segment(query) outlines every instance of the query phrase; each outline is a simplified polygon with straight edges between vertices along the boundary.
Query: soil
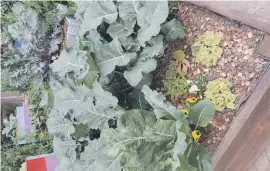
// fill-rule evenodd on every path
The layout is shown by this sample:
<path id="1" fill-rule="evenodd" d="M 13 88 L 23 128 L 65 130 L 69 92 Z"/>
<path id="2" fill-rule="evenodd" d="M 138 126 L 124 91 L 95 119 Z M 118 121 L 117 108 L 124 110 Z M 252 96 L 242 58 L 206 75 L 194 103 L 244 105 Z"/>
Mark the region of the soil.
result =
<path id="1" fill-rule="evenodd" d="M 200 143 L 205 146 L 209 153 L 213 155 L 229 127 L 233 119 L 258 82 L 264 70 L 269 63 L 269 62 L 254 52 L 263 39 L 264 33 L 260 31 L 224 17 L 187 2 L 177 2 L 178 10 L 178 17 L 183 23 L 185 27 L 185 33 L 186 35 L 184 39 L 169 44 L 164 53 L 164 57 L 160 58 L 157 68 L 154 74 L 152 88 L 164 93 L 165 92 L 162 81 L 165 73 L 172 58 L 172 53 L 176 50 L 184 50 L 190 66 L 186 75 L 188 79 L 195 79 L 198 75 L 202 75 L 206 77 L 208 81 L 223 77 L 229 79 L 234 86 L 232 92 L 237 95 L 236 110 L 226 109 L 222 112 L 216 112 L 215 116 L 208 126 L 204 129 L 207 133 L 200 139 Z M 191 47 L 195 41 L 198 35 L 205 33 L 207 31 L 222 32 L 224 37 L 221 43 L 221 47 L 223 48 L 223 53 L 221 58 L 216 65 L 211 67 L 199 64 L 195 62 L 195 57 L 192 56 Z"/>

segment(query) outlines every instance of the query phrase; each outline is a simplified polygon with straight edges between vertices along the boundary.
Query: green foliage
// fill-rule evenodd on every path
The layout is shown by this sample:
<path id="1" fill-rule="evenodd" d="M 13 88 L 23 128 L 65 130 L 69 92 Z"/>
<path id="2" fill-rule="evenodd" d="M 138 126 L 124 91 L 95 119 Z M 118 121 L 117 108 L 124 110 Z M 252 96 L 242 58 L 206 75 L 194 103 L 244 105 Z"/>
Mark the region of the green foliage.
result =
<path id="1" fill-rule="evenodd" d="M 180 72 L 178 73 L 174 64 L 171 64 L 165 74 L 165 77 L 163 81 L 164 87 L 167 92 L 167 96 L 168 95 L 173 99 L 171 100 L 176 100 L 182 96 L 182 95 L 186 94 L 188 90 L 187 81 L 186 77 L 185 77 L 184 73 Z"/>
<path id="2" fill-rule="evenodd" d="M 47 138 L 43 138 L 43 141 L 39 141 L 37 137 L 41 136 L 39 135 L 34 135 L 34 136 L 26 138 L 24 139 L 28 142 L 27 143 L 22 145 L 16 145 L 16 142 L 13 142 L 13 144 L 6 145 L 2 145 L 1 152 L 1 170 L 10 171 L 19 170 L 26 157 L 38 155 L 47 154 L 52 153 L 52 141 L 50 136 L 46 135 L 46 137 Z M 44 137 L 44 135 L 41 135 L 42 136 Z M 32 140 L 35 139 L 35 141 Z"/>
<path id="3" fill-rule="evenodd" d="M 224 79 L 217 79 L 219 80 L 210 81 L 207 86 L 205 94 L 206 98 L 210 100 L 215 104 L 216 110 L 221 111 L 222 111 L 226 108 L 234 109 L 235 107 L 235 105 L 236 95 L 231 92 L 231 84 L 228 80 Z"/>
<path id="4" fill-rule="evenodd" d="M 192 123 L 198 126 L 204 126 L 208 124 L 212 119 L 215 113 L 215 105 L 211 102 L 207 100 L 203 100 L 199 102 L 194 106 L 192 108 L 191 106 L 190 111 L 189 118 Z"/>
<path id="5" fill-rule="evenodd" d="M 220 43 L 223 37 L 223 34 L 221 33 L 207 32 L 202 35 L 198 36 L 198 37 L 192 47 L 192 55 L 196 57 L 196 61 L 201 64 L 210 65 L 216 65 L 217 61 L 219 60 L 221 56 L 223 51 L 221 47 L 220 48 Z"/>
<path id="6" fill-rule="evenodd" d="M 180 22 L 174 19 L 168 22 L 165 22 L 168 15 L 168 4 L 166 1 L 158 2 L 150 2 L 118 2 L 115 4 L 112 2 L 95 2 L 91 3 L 81 2 L 77 2 L 77 8 L 75 16 L 77 19 L 82 21 L 81 30 L 80 32 L 83 45 L 87 47 L 91 51 L 102 76 L 107 76 L 113 72 L 116 68 L 126 66 L 125 70 L 121 71 L 124 75 L 130 85 L 134 87 L 139 85 L 140 81 L 145 79 L 156 67 L 156 62 L 154 58 L 158 57 L 162 54 L 164 49 L 163 45 L 165 41 L 163 34 L 169 34 L 168 42 L 184 36 L 184 27 L 179 27 Z M 134 76 L 130 80 L 130 75 Z"/>
<path id="7" fill-rule="evenodd" d="M 40 88 L 36 88 L 36 87 L 32 81 L 32 85 L 31 83 L 27 93 L 28 97 L 28 101 L 30 108 L 30 114 L 32 121 L 32 126 L 34 130 L 40 132 L 38 131 L 46 130 L 46 123 L 50 109 L 45 105 L 41 105 L 44 91 L 46 91 L 49 87 L 48 83 L 44 83 Z"/>
<path id="8" fill-rule="evenodd" d="M 17 130 L 17 117 L 12 114 L 11 114 L 8 119 L 6 118 L 7 119 L 3 119 L 3 127 L 4 127 L 2 131 L 2 135 L 3 135 L 7 138 L 11 138 L 9 139 L 14 140 L 15 136 L 16 138 Z"/>
<path id="9" fill-rule="evenodd" d="M 165 24 L 168 14 L 168 2 L 103 2 L 77 2 L 75 17 L 82 22 L 79 36 L 73 40 L 68 40 L 67 47 L 64 52 L 56 62 L 50 66 L 56 76 L 50 78 L 50 85 L 54 98 L 54 104 L 47 122 L 48 132 L 54 135 L 54 152 L 62 160 L 56 170 L 90 170 L 109 171 L 119 171 L 124 170 L 131 171 L 156 171 L 179 170 L 181 166 L 180 156 L 184 156 L 187 161 L 189 157 L 185 155 L 188 146 L 194 142 L 190 133 L 182 132 L 183 128 L 190 132 L 189 123 L 184 114 L 166 100 L 163 95 L 151 90 L 147 85 L 151 84 L 152 77 L 151 73 L 156 67 L 156 58 L 162 55 L 164 48 L 164 36 L 169 35 L 167 39 L 175 39 L 182 36 L 183 32 L 176 20 L 171 20 L 170 24 Z M 199 143 L 193 150 L 196 154 L 199 163 L 208 157 L 207 153 L 199 159 Z M 193 112 L 199 116 L 204 117 L 203 109 L 199 108 Z M 85 79 L 90 70 L 91 81 L 87 83 Z M 190 163 L 185 162 L 185 167 L 191 168 Z M 91 64 L 87 61 L 91 55 Z M 165 31 L 160 33 L 164 25 Z M 150 106 L 155 110 L 149 110 Z M 210 160 L 204 163 L 210 164 Z M 179 29 L 170 28 L 171 26 Z"/>
<path id="10" fill-rule="evenodd" d="M 2 6 L 9 9 L 5 10 L 3 15 L 10 20 L 12 17 L 12 22 L 3 22 L 2 28 L 6 30 L 6 36 L 0 38 L 5 41 L 7 47 L 2 54 L 1 63 L 2 72 L 0 76 L 7 80 L 8 85 L 13 89 L 26 90 L 30 84 L 30 80 L 34 80 L 37 87 L 41 86 L 43 82 L 48 79 L 49 73 L 50 71 L 48 66 L 50 62 L 52 54 L 58 50 L 59 39 L 61 30 L 58 23 L 55 22 L 57 11 L 53 2 L 31 1 L 32 2 L 22 1 L 24 2 L 6 3 Z M 18 47 L 13 46 L 15 42 L 20 42 L 22 46 Z"/>

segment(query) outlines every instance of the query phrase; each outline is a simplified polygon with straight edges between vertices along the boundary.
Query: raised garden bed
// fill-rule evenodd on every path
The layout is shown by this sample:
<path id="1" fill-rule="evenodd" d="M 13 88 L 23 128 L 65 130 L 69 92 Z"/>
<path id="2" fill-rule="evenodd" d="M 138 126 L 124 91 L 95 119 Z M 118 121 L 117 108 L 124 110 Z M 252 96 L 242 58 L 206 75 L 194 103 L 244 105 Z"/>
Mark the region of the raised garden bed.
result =
<path id="1" fill-rule="evenodd" d="M 200 143 L 204 145 L 210 154 L 214 156 L 214 161 L 213 165 L 216 170 L 220 171 L 225 168 L 226 162 L 221 166 L 219 161 L 228 148 L 224 149 L 224 144 L 228 145 L 226 141 L 230 139 L 232 142 L 235 137 L 236 139 L 237 131 L 233 137 L 225 134 L 232 134 L 233 130 L 229 127 L 235 128 L 235 124 L 239 126 L 239 120 L 234 121 L 234 118 L 242 117 L 242 119 L 251 115 L 252 111 L 247 112 L 247 108 L 251 105 L 247 100 L 255 89 L 260 87 L 262 89 L 258 84 L 264 73 L 267 75 L 269 71 L 265 73 L 269 64 L 268 59 L 255 52 L 263 38 L 265 33 L 237 22 L 233 21 L 197 6 L 184 2 L 177 3 L 179 11 L 178 14 L 179 19 L 183 21 L 186 33 L 186 39 L 170 44 L 165 53 L 165 57 L 159 61 L 152 84 L 152 88 L 164 93 L 166 93 L 163 84 L 164 77 L 171 61 L 173 61 L 173 52 L 177 50 L 184 50 L 185 54 L 190 66 L 187 71 L 186 75 L 188 79 L 195 79 L 197 76 L 202 75 L 206 77 L 208 81 L 214 80 L 220 78 L 228 78 L 235 87 L 231 90 L 236 96 L 236 104 L 235 109 L 226 109 L 221 112 L 216 112 L 215 116 L 211 123 L 204 129 L 207 133 L 201 138 Z M 221 58 L 218 62 L 217 65 L 208 67 L 195 62 L 195 58 L 192 54 L 191 48 L 198 36 L 203 34 L 207 31 L 219 32 L 223 33 L 223 39 L 221 42 L 221 46 L 223 50 Z M 173 100 L 174 105 L 179 106 L 179 101 Z M 253 95 L 253 98 L 260 98 L 259 95 Z M 238 127 L 239 130 L 234 130 L 240 131 L 243 127 Z M 245 120 L 241 124 L 245 125 Z M 240 111 L 246 111 L 244 113 Z"/>

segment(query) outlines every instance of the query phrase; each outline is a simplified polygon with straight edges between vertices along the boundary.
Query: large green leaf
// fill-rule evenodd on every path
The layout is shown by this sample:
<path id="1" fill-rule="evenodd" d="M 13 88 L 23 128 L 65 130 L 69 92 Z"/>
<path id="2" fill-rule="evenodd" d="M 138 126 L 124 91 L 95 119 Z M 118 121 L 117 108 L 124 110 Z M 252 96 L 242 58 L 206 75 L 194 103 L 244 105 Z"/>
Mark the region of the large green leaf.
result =
<path id="1" fill-rule="evenodd" d="M 101 40 L 100 42 L 101 38 L 100 35 L 97 30 L 90 30 L 88 35 L 86 36 L 86 40 L 81 41 L 83 45 L 88 47 L 91 53 L 92 52 L 98 52 L 100 50 L 101 46 Z"/>
<path id="2" fill-rule="evenodd" d="M 132 20 L 137 18 L 138 12 L 141 5 L 142 4 L 138 1 L 133 0 L 129 1 L 119 2 L 119 7 L 118 5 L 119 11 L 119 16 L 124 20 Z"/>
<path id="3" fill-rule="evenodd" d="M 70 163 L 75 162 L 76 158 L 76 153 L 75 149 L 80 145 L 76 144 L 75 140 L 69 139 L 62 141 L 60 138 L 54 137 L 53 143 L 54 149 L 54 153 L 61 158 L 67 158 L 72 162 Z"/>
<path id="4" fill-rule="evenodd" d="M 84 19 L 82 23 L 81 30 L 82 33 L 84 33 L 93 29 L 95 29 L 101 24 L 103 19 L 104 19 L 104 21 L 110 24 L 114 22 L 117 18 L 118 12 L 117 14 L 117 9 L 113 2 L 112 1 L 108 1 L 104 2 L 102 1 L 98 1 L 100 2 L 93 2 L 87 9 L 84 14 Z"/>
<path id="5" fill-rule="evenodd" d="M 149 74 L 143 74 L 143 79 L 142 77 L 141 81 L 133 88 L 141 90 L 142 89 L 144 85 L 150 86 L 152 82 L 153 78 L 153 74 L 151 73 L 147 73 Z"/>
<path id="6" fill-rule="evenodd" d="M 168 151 L 167 145 L 175 139 L 176 135 L 176 131 L 175 122 L 171 120 L 160 120 L 156 121 L 155 115 L 151 112 L 143 110 L 130 110 L 121 116 L 121 118 L 117 124 L 117 129 L 107 129 L 103 130 L 100 140 L 102 143 L 107 144 L 107 148 L 103 148 L 111 155 L 115 155 L 124 150 L 124 156 L 133 156 L 133 161 L 124 161 L 123 165 L 129 166 L 130 162 L 134 164 L 134 159 L 138 164 L 139 170 L 143 170 L 156 171 L 151 168 L 161 167 L 160 163 L 166 161 L 162 161 L 165 151 Z"/>
<path id="7" fill-rule="evenodd" d="M 116 97 L 112 95 L 113 94 L 107 91 L 104 91 L 100 84 L 98 82 L 94 82 L 92 91 L 95 99 L 95 107 L 101 110 L 103 110 L 111 108 L 115 108 L 117 106 L 118 100 Z"/>
<path id="8" fill-rule="evenodd" d="M 55 105 L 54 103 L 55 109 L 57 109 L 65 113 L 66 113 L 70 110 L 74 110 L 75 113 L 80 112 L 81 112 L 82 108 L 81 110 L 80 106 L 85 99 L 90 98 L 93 102 L 92 92 L 85 86 L 79 86 L 73 89 L 66 87 L 65 87 L 58 91 L 59 92 L 55 94 Z"/>
<path id="9" fill-rule="evenodd" d="M 136 58 L 136 53 L 126 53 L 124 52 L 118 39 L 116 37 L 113 41 L 108 44 L 105 44 L 99 52 L 95 55 L 96 62 L 100 70 L 102 75 L 105 76 L 111 73 L 115 68 L 115 66 L 123 66 L 127 65 L 130 61 L 131 59 Z"/>
<path id="10" fill-rule="evenodd" d="M 145 47 L 142 53 L 139 55 L 140 59 L 145 60 L 158 56 L 162 53 L 163 49 L 163 36 L 161 35 L 159 35 L 151 39 L 148 43 L 150 46 Z"/>
<path id="11" fill-rule="evenodd" d="M 131 86 L 135 86 L 141 81 L 143 77 L 143 73 L 146 74 L 150 73 L 151 72 L 156 69 L 157 63 L 158 62 L 154 59 L 149 59 L 148 61 L 144 61 L 139 59 L 136 63 L 135 66 L 124 72 L 124 76 L 127 80 L 128 82 Z"/>
<path id="12" fill-rule="evenodd" d="M 80 104 L 80 110 L 82 110 L 82 112 L 81 113 L 77 113 L 77 115 L 75 116 L 77 120 L 81 123 L 89 125 L 90 128 L 94 129 L 98 129 L 102 130 L 107 124 L 108 120 L 118 118 L 123 113 L 120 111 L 116 111 L 112 109 L 101 110 L 97 108 L 96 107 L 93 102 L 92 99 L 88 98 L 84 103 Z"/>
<path id="13" fill-rule="evenodd" d="M 150 27 L 151 24 L 154 23 L 159 24 L 163 23 L 166 19 L 168 15 L 168 2 L 166 1 L 146 1 L 144 6 L 138 10 L 137 22 L 138 24 L 141 28 Z"/>
<path id="14" fill-rule="evenodd" d="M 212 161 L 211 155 L 210 157 L 207 151 L 206 151 L 204 147 L 200 146 L 199 149 L 197 157 L 199 169 L 199 171 L 211 171 L 213 170 L 211 165 Z"/>
<path id="15" fill-rule="evenodd" d="M 115 156 L 109 156 L 105 154 L 104 155 L 103 148 L 100 142 L 96 140 L 93 141 L 90 141 L 86 147 L 83 153 L 81 153 L 80 158 L 84 163 L 83 162 L 83 166 L 81 163 L 81 168 L 86 171 L 96 171 L 94 170 L 101 171 L 121 171 L 122 169 L 120 162 L 122 155 L 122 153 L 118 154 Z"/>
<path id="16" fill-rule="evenodd" d="M 119 37 L 119 40 L 121 44 L 126 50 L 133 51 L 135 52 L 140 51 L 140 45 L 138 41 L 134 38 L 133 39 L 130 35 L 129 37 Z"/>
<path id="17" fill-rule="evenodd" d="M 64 50 L 62 51 L 60 56 L 59 57 L 54 63 L 50 65 L 51 69 L 60 76 L 63 77 L 68 73 L 74 72 L 73 73 L 75 74 L 76 78 L 82 78 L 87 74 L 88 70 L 88 65 L 86 61 L 87 59 L 86 54 L 87 53 L 83 51 L 79 51 L 75 49 L 71 49 L 70 51 Z"/>
<path id="18" fill-rule="evenodd" d="M 86 135 L 86 131 L 87 133 L 88 126 L 81 123 L 82 124 L 75 124 L 73 125 L 75 129 L 74 134 L 73 132 L 72 137 L 76 138 L 74 139 L 79 139 L 79 138 L 87 136 Z"/>
<path id="19" fill-rule="evenodd" d="M 87 62 L 89 67 L 89 69 L 87 73 L 83 79 L 80 79 L 76 82 L 80 83 L 84 83 L 87 87 L 92 88 L 92 85 L 96 79 L 98 75 L 99 71 L 94 60 L 91 56 L 88 56 Z"/>
<path id="20" fill-rule="evenodd" d="M 133 33 L 133 29 L 136 23 L 136 19 L 128 20 L 123 20 L 119 18 L 120 19 L 118 19 L 114 22 L 111 24 L 110 25 L 107 31 L 109 35 L 113 38 L 115 37 L 119 37 L 123 36 L 126 37 Z"/>
<path id="21" fill-rule="evenodd" d="M 66 118 L 56 117 L 50 117 L 49 119 L 48 117 L 47 124 L 48 132 L 51 134 L 67 139 L 71 139 L 71 133 L 72 135 L 75 131 L 75 129 L 73 125 L 74 122 L 71 121 Z"/>
<path id="22" fill-rule="evenodd" d="M 181 166 L 180 167 L 175 170 L 177 171 L 197 171 L 197 168 L 192 166 L 193 165 L 190 165 L 185 157 L 186 156 L 181 156 L 180 155 L 179 160 L 181 164 Z"/>
<path id="23" fill-rule="evenodd" d="M 185 35 L 184 28 L 183 24 L 178 21 L 175 18 L 170 21 L 166 23 L 161 26 L 161 29 L 164 34 L 166 34 L 166 40 L 169 41 L 173 41 L 177 39 L 178 38 L 183 38 Z"/>
<path id="24" fill-rule="evenodd" d="M 170 103 L 166 101 L 166 99 L 164 95 L 156 91 L 152 91 L 148 86 L 143 86 L 142 92 L 145 94 L 145 98 L 154 109 L 154 112 L 157 118 L 167 117 L 168 118 L 173 118 L 180 121 L 184 120 L 185 118 L 184 114 Z"/>
<path id="25" fill-rule="evenodd" d="M 148 109 L 150 107 L 148 103 L 144 97 L 144 95 L 141 91 L 140 89 L 134 89 L 133 92 L 130 93 L 128 97 L 128 101 L 132 103 L 132 108 L 135 109 Z"/>
<path id="26" fill-rule="evenodd" d="M 137 39 L 141 46 L 145 46 L 145 42 L 150 40 L 152 36 L 154 36 L 158 35 L 158 34 L 160 31 L 160 25 L 156 23 L 152 23 L 149 27 L 144 27 L 139 29 L 137 37 Z"/>
<path id="27" fill-rule="evenodd" d="M 141 27 L 138 33 L 137 39 L 142 45 L 147 41 L 153 36 L 156 36 L 160 31 L 160 24 L 164 22 L 166 19 L 168 15 L 168 2 L 166 1 L 146 1 L 144 6 L 143 7 L 139 9 L 139 12 L 137 18 L 137 22 L 140 27 Z"/>
<path id="28" fill-rule="evenodd" d="M 191 106 L 189 118 L 191 122 L 192 122 L 196 125 L 203 126 L 207 125 L 212 119 L 215 113 L 215 107 L 213 103 L 211 101 L 207 100 L 203 100 L 199 102 L 194 106 L 192 108 Z"/>
<path id="29" fill-rule="evenodd" d="M 179 156 L 183 156 L 183 155 L 187 148 L 187 144 L 185 140 L 186 140 L 186 135 L 182 132 L 180 132 L 180 128 L 182 127 L 182 123 L 179 121 L 178 120 L 176 124 L 177 132 L 177 139 L 174 146 L 173 150 L 172 165 L 172 170 L 174 171 L 179 167 L 181 166 L 181 163 L 179 159 Z"/>

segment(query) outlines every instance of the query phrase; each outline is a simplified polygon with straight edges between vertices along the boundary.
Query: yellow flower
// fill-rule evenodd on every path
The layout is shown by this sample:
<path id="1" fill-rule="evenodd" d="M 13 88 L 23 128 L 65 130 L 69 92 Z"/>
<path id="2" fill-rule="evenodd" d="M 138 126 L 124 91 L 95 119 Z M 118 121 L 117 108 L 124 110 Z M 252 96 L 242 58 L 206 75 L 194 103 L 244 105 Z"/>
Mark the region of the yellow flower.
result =
<path id="1" fill-rule="evenodd" d="M 193 103 L 197 102 L 198 99 L 195 97 L 189 97 L 191 98 L 187 98 L 186 101 L 189 103 Z"/>
<path id="2" fill-rule="evenodd" d="M 200 131 L 196 130 L 195 130 L 193 131 L 192 132 L 192 137 L 193 137 L 195 142 L 197 143 L 199 140 L 201 136 L 201 135 Z"/>
<path id="3" fill-rule="evenodd" d="M 181 112 L 183 112 L 186 117 L 190 116 L 189 115 L 189 111 L 186 109 L 182 109 Z"/>

